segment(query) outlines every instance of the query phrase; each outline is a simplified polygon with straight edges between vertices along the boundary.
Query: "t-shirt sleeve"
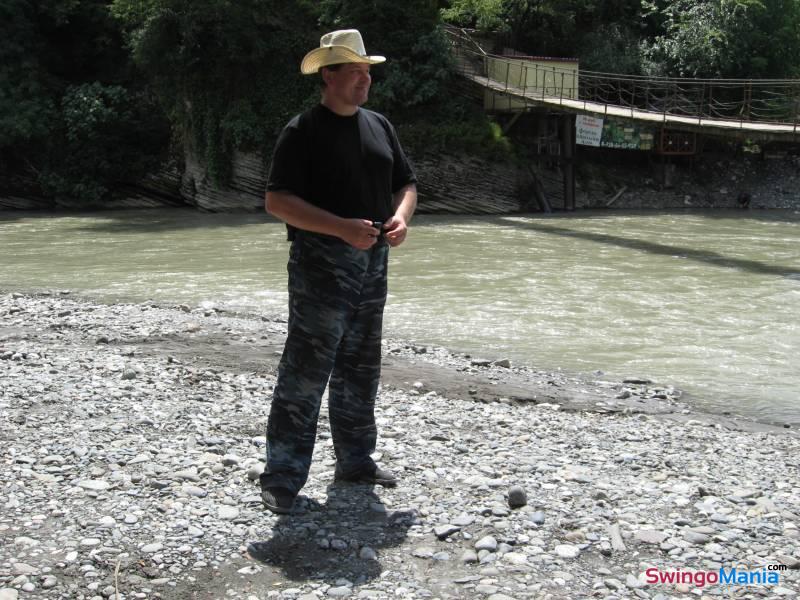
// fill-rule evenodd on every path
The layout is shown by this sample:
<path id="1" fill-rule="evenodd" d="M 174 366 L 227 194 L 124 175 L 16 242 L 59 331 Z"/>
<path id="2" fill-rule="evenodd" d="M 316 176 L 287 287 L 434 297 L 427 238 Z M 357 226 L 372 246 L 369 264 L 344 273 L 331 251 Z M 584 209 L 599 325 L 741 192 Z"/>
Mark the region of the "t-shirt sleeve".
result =
<path id="1" fill-rule="evenodd" d="M 303 134 L 299 127 L 298 120 L 294 119 L 284 128 L 279 137 L 274 150 L 267 182 L 267 191 L 288 191 L 306 200 L 307 192 L 307 183 L 309 179 L 307 172 L 308 157 Z"/>
<path id="2" fill-rule="evenodd" d="M 392 191 L 394 193 L 409 184 L 418 182 L 414 169 L 402 148 L 395 130 L 393 126 L 389 125 L 389 129 L 393 154 Z"/>

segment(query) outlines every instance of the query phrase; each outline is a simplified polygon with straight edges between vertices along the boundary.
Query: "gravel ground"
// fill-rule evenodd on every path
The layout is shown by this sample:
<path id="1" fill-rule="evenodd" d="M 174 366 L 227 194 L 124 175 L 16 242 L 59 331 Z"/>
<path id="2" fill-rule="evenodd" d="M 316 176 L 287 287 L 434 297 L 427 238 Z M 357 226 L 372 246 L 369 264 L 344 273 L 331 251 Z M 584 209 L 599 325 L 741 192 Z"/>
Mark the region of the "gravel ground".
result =
<path id="1" fill-rule="evenodd" d="M 71 298 L 68 293 L 32 296 L 0 293 L 0 600 L 23 598 L 93 599 L 436 598 L 796 598 L 800 563 L 800 440 L 793 430 L 693 412 L 677 389 L 634 378 L 620 382 L 540 371 L 387 339 L 384 374 L 378 402 L 379 442 L 376 459 L 401 476 L 397 489 L 333 484 L 333 452 L 324 408 L 311 476 L 294 514 L 278 517 L 261 509 L 256 479 L 263 466 L 265 421 L 286 326 L 279 317 L 232 314 L 217 306 L 104 305 Z M 753 581 L 699 585 L 698 574 L 735 570 Z M 649 578 L 677 572 L 685 583 L 651 583 Z"/>

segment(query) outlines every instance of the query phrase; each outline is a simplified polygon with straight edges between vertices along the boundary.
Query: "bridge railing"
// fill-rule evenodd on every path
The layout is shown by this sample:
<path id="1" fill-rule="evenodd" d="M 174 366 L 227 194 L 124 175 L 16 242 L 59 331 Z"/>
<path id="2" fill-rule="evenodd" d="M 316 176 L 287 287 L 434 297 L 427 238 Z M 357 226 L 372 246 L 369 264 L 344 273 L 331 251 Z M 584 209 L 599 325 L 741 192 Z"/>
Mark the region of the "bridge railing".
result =
<path id="1" fill-rule="evenodd" d="M 789 125 L 797 125 L 800 114 L 800 80 L 738 79 L 698 79 L 643 77 L 585 71 L 579 71 L 579 98 L 585 101 L 634 109 L 659 114 L 709 119 Z"/>
<path id="2" fill-rule="evenodd" d="M 700 124 L 705 118 L 743 123 L 762 123 L 792 126 L 795 133 L 800 132 L 800 80 L 758 79 L 698 79 L 637 76 L 579 70 L 576 79 L 574 69 L 552 66 L 542 67 L 524 58 L 493 55 L 483 50 L 466 31 L 448 27 L 447 31 L 453 51 L 455 66 L 460 73 L 473 79 L 485 78 L 485 85 L 497 92 L 506 93 L 519 102 L 540 100 L 566 102 L 573 106 L 576 100 L 584 103 L 584 109 L 595 111 L 599 108 L 588 104 L 598 104 L 605 108 L 618 107 L 660 115 L 696 118 Z"/>

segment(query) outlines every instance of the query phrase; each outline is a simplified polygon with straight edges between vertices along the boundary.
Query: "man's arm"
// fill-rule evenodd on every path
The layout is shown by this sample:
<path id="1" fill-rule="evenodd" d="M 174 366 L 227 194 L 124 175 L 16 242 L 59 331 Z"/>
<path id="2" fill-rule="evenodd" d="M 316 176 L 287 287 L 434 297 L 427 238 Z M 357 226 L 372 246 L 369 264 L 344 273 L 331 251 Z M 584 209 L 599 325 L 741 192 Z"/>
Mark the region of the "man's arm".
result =
<path id="1" fill-rule="evenodd" d="M 371 226 L 371 221 L 360 219 L 349 219 L 343 218 L 311 204 L 299 197 L 289 192 L 279 191 L 271 191 L 266 193 L 264 210 L 296 228 L 338 237 L 358 249 L 367 249 L 376 243 L 379 231 Z"/>
<path id="2" fill-rule="evenodd" d="M 417 205 L 417 191 L 415 183 L 410 183 L 402 188 L 393 195 L 393 207 L 395 214 L 387 222 L 384 226 L 386 238 L 390 246 L 397 246 L 404 242 L 407 235 L 408 225 L 412 218 Z"/>

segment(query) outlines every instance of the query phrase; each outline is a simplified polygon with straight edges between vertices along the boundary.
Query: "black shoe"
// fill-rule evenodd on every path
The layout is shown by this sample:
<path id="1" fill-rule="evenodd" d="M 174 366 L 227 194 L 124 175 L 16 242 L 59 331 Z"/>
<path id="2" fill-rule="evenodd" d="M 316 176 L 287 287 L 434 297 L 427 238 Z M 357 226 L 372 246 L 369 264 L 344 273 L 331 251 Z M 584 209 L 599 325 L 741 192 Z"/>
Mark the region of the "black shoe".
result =
<path id="1" fill-rule="evenodd" d="M 297 495 L 285 488 L 277 487 L 268 487 L 261 490 L 261 496 L 264 506 L 269 510 L 277 514 L 287 514 L 291 512 L 296 496 Z"/>
<path id="2" fill-rule="evenodd" d="M 334 481 L 378 485 L 385 487 L 395 487 L 397 484 L 397 479 L 391 471 L 376 466 L 372 466 L 346 475 L 339 473 L 337 470 L 334 475 Z"/>

